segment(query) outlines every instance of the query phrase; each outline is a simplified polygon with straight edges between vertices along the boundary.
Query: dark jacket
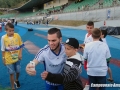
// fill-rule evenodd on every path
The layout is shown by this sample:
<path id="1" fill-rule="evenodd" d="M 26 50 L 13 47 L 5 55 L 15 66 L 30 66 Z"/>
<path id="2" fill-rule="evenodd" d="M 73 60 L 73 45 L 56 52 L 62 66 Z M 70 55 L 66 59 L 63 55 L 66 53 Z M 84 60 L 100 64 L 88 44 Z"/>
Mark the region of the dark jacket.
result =
<path id="1" fill-rule="evenodd" d="M 66 63 L 63 69 L 63 73 L 59 74 L 54 74 L 49 72 L 47 77 L 46 80 L 54 83 L 63 84 L 64 85 L 64 89 L 67 90 L 83 90 L 83 86 L 81 81 L 80 78 L 81 69 L 83 58 L 79 53 L 75 53 L 77 54 L 67 59 Z"/>

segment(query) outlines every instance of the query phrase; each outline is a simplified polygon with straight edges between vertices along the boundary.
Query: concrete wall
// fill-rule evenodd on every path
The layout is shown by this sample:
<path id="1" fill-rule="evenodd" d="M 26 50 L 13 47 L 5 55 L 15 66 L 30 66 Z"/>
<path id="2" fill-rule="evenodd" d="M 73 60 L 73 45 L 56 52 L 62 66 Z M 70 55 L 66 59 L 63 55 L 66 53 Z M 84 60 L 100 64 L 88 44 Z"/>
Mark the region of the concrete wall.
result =
<path id="1" fill-rule="evenodd" d="M 59 20 L 82 20 L 87 21 L 91 20 L 96 21 L 102 21 L 107 19 L 107 14 L 109 9 L 110 11 L 110 16 L 109 20 L 116 20 L 120 19 L 120 7 L 110 7 L 112 8 L 101 9 L 89 11 L 84 11 L 76 12 L 66 13 L 53 15 L 51 16 L 56 17 L 57 16 Z"/>
<path id="2" fill-rule="evenodd" d="M 105 26 L 111 26 L 115 27 L 119 26 L 120 28 L 120 20 L 105 20 L 106 24 Z M 94 24 L 95 28 L 101 28 L 99 27 L 104 26 L 104 21 L 99 21 L 101 22 L 95 22 Z M 86 25 L 82 25 L 82 26 L 77 27 L 84 30 L 86 29 Z"/>

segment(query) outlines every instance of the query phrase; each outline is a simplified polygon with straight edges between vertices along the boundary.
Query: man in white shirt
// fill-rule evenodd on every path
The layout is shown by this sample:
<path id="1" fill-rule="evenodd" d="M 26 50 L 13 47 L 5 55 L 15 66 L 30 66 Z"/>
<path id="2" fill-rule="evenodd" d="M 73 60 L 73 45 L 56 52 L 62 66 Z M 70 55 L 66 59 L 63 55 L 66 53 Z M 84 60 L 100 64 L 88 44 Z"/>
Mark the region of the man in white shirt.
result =
<path id="1" fill-rule="evenodd" d="M 44 62 L 45 68 L 46 71 L 57 74 L 57 73 L 61 73 L 63 69 L 63 67 L 67 58 L 67 57 L 65 53 L 65 48 L 63 44 L 61 43 L 62 39 L 62 35 L 60 30 L 56 28 L 52 28 L 48 30 L 48 37 L 47 35 L 48 41 L 48 46 L 47 44 L 44 48 L 40 49 L 40 50 L 36 55 L 33 61 L 35 63 L 35 67 L 39 62 Z M 49 82 L 50 81 L 46 81 L 46 90 L 63 90 L 63 85 Z M 36 70 L 31 70 L 31 68 L 32 68 L 30 64 L 29 63 L 26 67 L 26 72 L 30 75 L 34 75 L 36 74 Z"/>
<path id="2" fill-rule="evenodd" d="M 90 85 L 95 84 L 106 84 L 106 77 L 108 68 L 107 65 L 107 61 L 109 61 L 111 57 L 111 55 L 107 44 L 103 42 L 99 41 L 101 35 L 101 31 L 97 28 L 93 29 L 92 32 L 93 42 L 88 43 L 85 45 L 83 57 L 85 58 L 86 61 L 87 59 L 87 72 L 89 79 Z M 96 90 L 97 87 L 91 87 L 91 85 L 89 90 Z M 100 87 L 99 90 L 105 90 L 105 87 Z"/>
<path id="3" fill-rule="evenodd" d="M 84 49 L 85 44 L 93 41 L 93 39 L 91 35 L 91 32 L 94 27 L 94 22 L 90 21 L 89 21 L 86 26 L 87 33 L 86 33 L 84 41 L 84 44 L 80 44 L 80 48 L 83 48 Z"/>
<path id="4" fill-rule="evenodd" d="M 85 45 L 86 44 L 93 41 L 93 39 L 91 33 L 91 32 L 94 27 L 94 22 L 93 21 L 89 21 L 86 26 L 86 28 L 87 32 L 85 36 L 84 43 L 79 45 L 80 47 L 80 49 L 83 53 Z M 89 90 L 89 81 L 88 81 L 85 86 L 84 90 Z M 87 61 L 84 62 L 84 67 L 86 67 L 87 64 Z M 85 70 L 86 69 L 88 68 L 85 68 Z"/>

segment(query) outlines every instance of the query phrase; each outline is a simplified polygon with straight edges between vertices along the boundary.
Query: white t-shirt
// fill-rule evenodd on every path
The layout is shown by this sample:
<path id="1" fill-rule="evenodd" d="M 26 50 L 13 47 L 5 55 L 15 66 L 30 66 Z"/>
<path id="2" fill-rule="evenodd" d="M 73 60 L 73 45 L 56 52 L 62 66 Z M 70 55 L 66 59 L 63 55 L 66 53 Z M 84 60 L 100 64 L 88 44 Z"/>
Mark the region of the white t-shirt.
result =
<path id="1" fill-rule="evenodd" d="M 61 48 L 59 54 L 57 55 L 52 51 L 51 50 L 49 46 L 50 45 L 47 45 L 43 48 L 39 50 L 39 51 L 36 55 L 34 59 L 38 60 L 40 62 L 44 62 L 45 67 L 44 65 L 46 71 L 53 73 L 61 73 L 63 70 L 63 68 L 67 59 L 67 57 L 65 53 L 65 48 L 63 44 L 61 44 Z M 46 81 L 47 84 L 55 86 L 60 85 L 58 84 L 52 83 L 48 81 Z"/>
<path id="2" fill-rule="evenodd" d="M 1 51 L 5 51 L 4 39 L 4 35 L 5 36 L 4 34 L 1 38 Z"/>
<path id="3" fill-rule="evenodd" d="M 61 49 L 58 55 L 57 55 L 52 51 L 51 50 L 49 46 L 50 45 L 46 45 L 44 48 L 40 49 L 38 53 L 36 54 L 35 59 L 39 61 L 40 62 L 44 62 L 45 66 L 45 70 L 52 73 L 61 73 L 61 72 L 63 69 L 63 67 L 66 61 L 67 57 L 65 53 L 65 49 L 63 44 L 61 44 Z"/>
<path id="4" fill-rule="evenodd" d="M 89 35 L 88 37 L 88 32 L 85 36 L 84 43 L 85 44 L 93 41 L 92 35 Z"/>
<path id="5" fill-rule="evenodd" d="M 1 38 L 1 51 L 5 51 L 4 39 L 4 35 L 5 36 L 4 34 Z M 9 39 L 12 39 L 14 37 L 9 37 Z"/>
<path id="6" fill-rule="evenodd" d="M 111 56 L 108 46 L 106 43 L 99 41 L 94 41 L 89 43 L 88 43 L 85 45 L 83 57 L 87 60 L 87 74 L 91 76 L 106 76 L 108 67 L 107 68 L 107 63 L 106 59 L 110 58 Z"/>
<path id="7" fill-rule="evenodd" d="M 105 38 L 102 38 L 102 40 L 104 43 L 108 43 L 107 42 Z"/>

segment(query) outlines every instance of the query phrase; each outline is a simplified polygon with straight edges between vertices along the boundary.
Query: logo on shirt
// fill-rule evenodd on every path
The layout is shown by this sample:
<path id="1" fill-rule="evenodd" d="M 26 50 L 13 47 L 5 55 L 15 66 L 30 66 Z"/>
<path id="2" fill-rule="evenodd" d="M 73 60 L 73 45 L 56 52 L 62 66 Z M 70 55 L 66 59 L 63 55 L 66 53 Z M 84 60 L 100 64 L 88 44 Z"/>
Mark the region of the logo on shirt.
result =
<path id="1" fill-rule="evenodd" d="M 54 65 L 52 64 L 48 65 L 51 67 L 55 67 L 62 66 L 66 63 L 64 61 L 63 63 Z"/>

